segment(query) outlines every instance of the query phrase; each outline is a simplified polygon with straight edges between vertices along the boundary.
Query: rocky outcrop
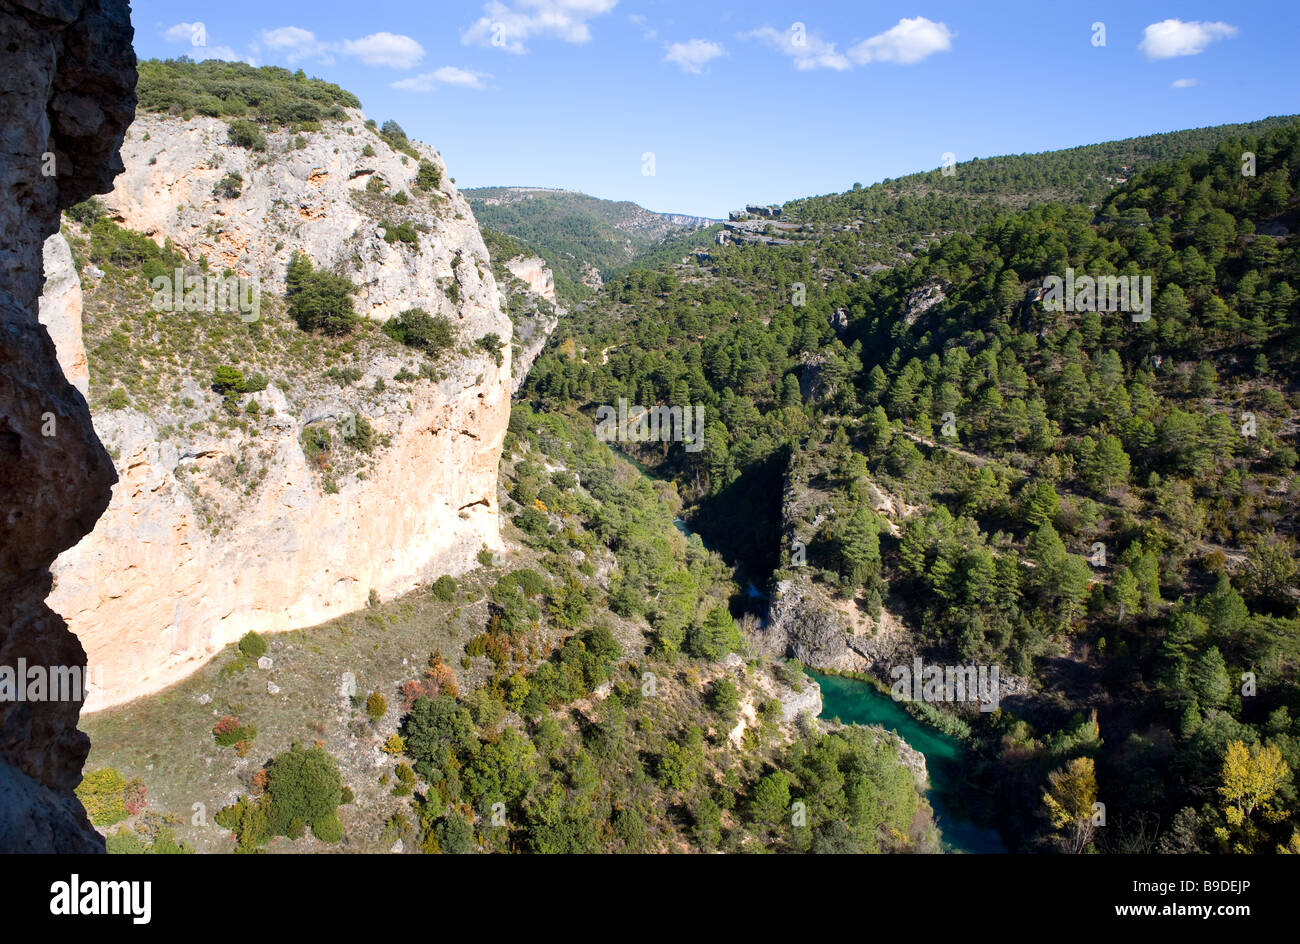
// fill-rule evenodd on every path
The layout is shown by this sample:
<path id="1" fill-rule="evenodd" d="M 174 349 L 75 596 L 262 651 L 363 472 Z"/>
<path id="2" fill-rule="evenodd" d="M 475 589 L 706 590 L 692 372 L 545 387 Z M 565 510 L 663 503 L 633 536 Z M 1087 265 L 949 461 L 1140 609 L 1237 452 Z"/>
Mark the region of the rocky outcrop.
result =
<path id="1" fill-rule="evenodd" d="M 423 358 L 405 348 L 358 347 L 360 380 L 343 385 L 281 365 L 267 371 L 272 383 L 253 395 L 255 419 L 236 424 L 206 422 L 223 404 L 210 388 L 210 376 L 177 371 L 167 379 L 180 395 L 169 404 L 98 411 L 94 424 L 116 459 L 121 480 L 96 530 L 56 562 L 57 589 L 50 598 L 86 646 L 96 685 L 85 708 L 94 711 L 155 691 L 184 677 L 247 631 L 270 633 L 315 624 L 364 606 L 371 593 L 394 597 L 438 576 L 469 570 L 482 546 L 500 548 L 496 475 L 509 415 L 511 331 L 472 212 L 450 182 L 435 150 L 415 143 L 422 160 L 435 164 L 442 181 L 429 193 L 414 185 L 418 162 L 393 150 L 353 111 L 304 136 L 268 131 L 265 153 L 229 146 L 225 121 L 140 115 L 122 147 L 127 166 L 103 203 L 121 224 L 172 244 L 191 262 L 205 256 L 211 269 L 257 279 L 263 296 L 283 292 L 285 268 L 294 250 L 353 279 L 357 312 L 379 322 L 413 307 L 450 320 L 458 342 L 430 376 L 415 376 Z M 325 474 L 303 448 L 303 431 L 318 426 L 340 441 L 349 416 L 363 416 L 374 431 L 375 451 L 351 469 Z M 243 180 L 236 197 L 218 185 L 228 174 Z M 415 239 L 388 239 L 388 230 L 405 222 Z M 503 345 L 495 355 L 478 343 L 493 333 Z M 94 350 L 89 361 L 92 397 L 97 389 Z M 87 305 L 96 303 L 98 288 L 86 283 Z"/>
<path id="2" fill-rule="evenodd" d="M 66 378 L 86 398 L 89 393 L 89 370 L 83 341 L 81 316 L 83 299 L 80 282 L 68 244 L 61 234 L 55 233 L 45 241 L 43 253 L 45 280 L 44 290 L 39 302 L 39 319 L 49 333 L 56 347 L 60 365 Z"/>
<path id="3" fill-rule="evenodd" d="M 532 365 L 540 355 L 560 319 L 569 313 L 567 309 L 560 305 L 556 296 L 553 272 L 540 257 L 520 256 L 505 261 L 503 270 L 503 303 L 510 313 L 514 331 L 512 394 L 521 388 Z"/>
<path id="4" fill-rule="evenodd" d="M 553 273 L 542 258 L 536 257 L 517 257 L 506 262 L 506 266 L 512 274 L 526 284 L 530 292 L 537 296 L 545 299 L 553 305 L 557 305 Z"/>
<path id="5" fill-rule="evenodd" d="M 805 715 L 815 718 L 822 712 L 823 702 L 820 685 L 814 680 L 806 677 L 800 690 L 782 688 L 778 697 L 782 708 L 782 720 L 786 722 L 794 721 Z"/>
<path id="6" fill-rule="evenodd" d="M 943 286 L 939 283 L 932 283 L 911 291 L 904 302 L 903 319 L 908 326 L 914 325 L 918 319 L 932 308 L 946 300 L 946 296 Z"/>
<path id="7" fill-rule="evenodd" d="M 58 230 L 61 210 L 107 189 L 120 165 L 118 149 L 134 110 L 136 74 L 129 9 L 123 0 L 0 0 L 0 33 L 5 39 L 0 75 L 0 195 L 0 273 L 0 584 L 0 666 L 15 671 L 22 665 L 80 672 L 86 664 L 84 651 L 61 617 L 44 603 L 52 582 L 49 569 L 56 556 L 86 534 L 109 502 L 115 469 L 93 430 L 85 398 L 65 377 L 49 334 L 39 323 L 38 302 L 45 276 L 44 243 Z M 75 696 L 60 700 L 0 700 L 0 852 L 101 852 L 104 845 L 73 794 L 90 744 L 76 726 L 83 699 Z"/>

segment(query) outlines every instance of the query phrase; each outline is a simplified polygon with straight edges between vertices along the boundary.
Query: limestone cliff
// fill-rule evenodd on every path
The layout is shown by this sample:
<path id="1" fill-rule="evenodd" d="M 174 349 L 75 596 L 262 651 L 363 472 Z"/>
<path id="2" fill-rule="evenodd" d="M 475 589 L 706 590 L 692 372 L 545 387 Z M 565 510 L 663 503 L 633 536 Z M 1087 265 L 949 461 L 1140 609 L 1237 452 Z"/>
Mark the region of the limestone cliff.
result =
<path id="1" fill-rule="evenodd" d="M 371 592 L 392 597 L 440 575 L 468 570 L 481 546 L 500 547 L 495 476 L 509 415 L 511 330 L 474 217 L 433 149 L 415 143 L 420 159 L 437 167 L 436 184 L 417 186 L 418 161 L 391 147 L 351 108 L 345 120 L 324 122 L 315 132 L 267 131 L 265 151 L 231 146 L 225 120 L 140 114 L 121 148 L 126 166 L 103 203 L 121 225 L 172 245 L 192 264 L 205 259 L 209 270 L 257 279 L 262 295 L 251 354 L 240 335 L 248 314 L 123 316 L 120 284 L 84 278 L 87 330 L 135 330 L 157 346 L 182 325 L 199 333 L 224 318 L 232 326 L 216 359 L 265 373 L 269 383 L 231 404 L 211 389 L 211 374 L 174 356 L 149 355 L 151 379 L 132 388 L 126 409 L 105 396 L 122 379 L 89 350 L 90 386 L 96 429 L 115 457 L 120 478 L 107 512 L 89 536 L 55 562 L 56 588 L 50 600 L 85 644 L 96 686 L 85 706 L 92 711 L 152 692 L 178 680 L 250 630 L 269 633 L 310 625 L 364 606 Z M 331 347 L 288 322 L 277 304 L 293 252 L 352 279 L 357 313 L 379 322 L 415 307 L 451 322 L 457 344 L 436 366 L 372 329 Z M 368 431 L 365 452 L 341 445 L 360 417 Z M 319 430 L 334 447 L 324 455 L 305 445 L 308 432 Z M 353 372 L 345 381 L 328 379 L 327 364 Z"/>
<path id="2" fill-rule="evenodd" d="M 510 314 L 514 329 L 514 339 L 512 393 L 517 392 L 523 384 L 531 367 L 544 348 L 547 341 L 559 322 L 568 312 L 558 301 L 555 290 L 554 274 L 542 258 L 534 256 L 516 256 L 495 267 L 501 286 L 503 304 Z"/>
<path id="3" fill-rule="evenodd" d="M 5 144 L 0 150 L 0 415 L 0 666 L 14 671 L 21 665 L 78 671 L 86 664 L 81 644 L 44 600 L 52 584 L 49 569 L 56 556 L 86 534 L 109 502 L 114 467 L 95 435 L 84 396 L 63 376 L 50 335 L 38 322 L 38 300 L 44 279 L 46 239 L 59 229 L 60 210 L 107 189 L 120 165 L 117 152 L 135 105 L 136 67 L 128 5 L 122 0 L 0 0 L 0 126 Z M 104 848 L 73 793 L 90 745 L 77 728 L 82 698 L 0 700 L 0 852 L 95 852 Z"/>

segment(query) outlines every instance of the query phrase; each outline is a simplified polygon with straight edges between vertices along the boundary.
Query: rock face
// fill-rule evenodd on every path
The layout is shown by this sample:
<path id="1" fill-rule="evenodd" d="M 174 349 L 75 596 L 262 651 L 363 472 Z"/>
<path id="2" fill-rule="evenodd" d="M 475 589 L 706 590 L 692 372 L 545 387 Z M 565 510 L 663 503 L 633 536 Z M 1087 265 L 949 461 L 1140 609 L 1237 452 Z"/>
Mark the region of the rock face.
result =
<path id="1" fill-rule="evenodd" d="M 532 365 L 540 355 L 551 334 L 568 311 L 558 303 L 552 271 L 542 258 L 520 256 L 506 261 L 504 267 L 503 302 L 511 312 L 515 336 L 513 362 L 512 395 L 521 388 Z"/>
<path id="2" fill-rule="evenodd" d="M 169 408 L 101 410 L 94 426 L 116 456 L 120 479 L 109 509 L 91 534 L 56 561 L 52 602 L 85 645 L 96 685 L 85 708 L 94 711 L 153 692 L 187 675 L 248 631 L 270 633 L 312 625 L 364 606 L 372 591 L 387 599 L 441 575 L 467 571 L 481 547 L 500 548 L 496 491 L 497 465 L 509 418 L 511 330 L 472 211 L 450 183 L 436 151 L 414 144 L 442 175 L 435 193 L 414 187 L 418 162 L 395 152 L 367 127 L 359 110 L 348 116 L 304 137 L 269 131 L 266 153 L 230 146 L 224 120 L 141 115 L 129 129 L 122 151 L 127 164 L 104 203 L 121 224 L 172 244 L 192 262 L 205 255 L 212 269 L 258 279 L 263 296 L 284 292 L 284 270 L 293 251 L 304 251 L 316 266 L 344 272 L 357 284 L 356 310 L 378 321 L 415 307 L 448 319 L 459 337 L 457 350 L 430 376 L 398 385 L 393 377 L 420 359 L 381 351 L 366 356 L 357 384 L 342 386 L 316 378 L 275 376 L 266 389 L 253 394 L 259 417 L 255 430 L 211 429 L 204 421 L 220 404 L 203 377 L 178 372 L 173 381 L 194 409 L 175 416 Z M 379 443 L 361 473 L 327 481 L 304 452 L 302 434 L 309 425 L 334 430 L 352 413 L 366 417 Z M 411 223 L 416 242 L 386 239 L 386 224 Z M 411 198 L 400 206 L 367 182 L 376 179 Z M 238 197 L 221 191 L 217 183 L 233 172 L 244 181 Z M 474 342 L 494 332 L 501 341 L 500 360 Z M 227 477 L 240 461 L 253 470 L 234 483 Z M 94 394 L 96 366 L 93 352 L 89 366 Z"/>
<path id="3" fill-rule="evenodd" d="M 805 715 L 815 718 L 819 716 L 824 706 L 819 682 L 807 677 L 800 692 L 790 689 L 782 691 L 779 698 L 782 708 L 782 721 L 791 722 Z"/>
<path id="4" fill-rule="evenodd" d="M 83 299 L 80 283 L 68 244 L 61 234 L 56 233 L 46 240 L 43 253 L 45 280 L 44 290 L 39 302 L 39 317 L 55 344 L 60 364 L 67 379 L 86 398 L 89 393 L 89 370 L 83 341 L 81 316 Z"/>
<path id="5" fill-rule="evenodd" d="M 849 645 L 853 636 L 828 600 L 808 580 L 781 580 L 775 586 L 767 623 L 756 633 L 756 640 L 762 650 L 775 657 L 792 657 L 809 666 L 837 671 L 863 671 L 869 666 L 862 655 Z"/>
<path id="6" fill-rule="evenodd" d="M 547 300 L 553 305 L 557 304 L 553 274 L 543 259 L 536 257 L 519 257 L 506 262 L 506 266 L 514 276 L 524 282 L 532 293 Z"/>
<path id="7" fill-rule="evenodd" d="M 63 620 L 43 602 L 52 584 L 49 568 L 56 556 L 87 533 L 108 503 L 115 476 L 112 462 L 96 437 L 84 397 L 63 375 L 51 337 L 38 321 L 38 300 L 44 280 L 43 244 L 59 227 L 61 210 L 107 189 L 120 165 L 118 149 L 134 110 L 136 72 L 128 5 L 121 0 L 0 0 L 0 33 L 5 39 L 0 75 L 0 234 L 0 470 L 0 666 L 16 670 L 21 658 L 27 665 L 82 671 L 86 654 Z M 103 844 L 73 793 L 90 744 L 76 728 L 81 698 L 0 702 L 0 852 L 102 852 Z"/>

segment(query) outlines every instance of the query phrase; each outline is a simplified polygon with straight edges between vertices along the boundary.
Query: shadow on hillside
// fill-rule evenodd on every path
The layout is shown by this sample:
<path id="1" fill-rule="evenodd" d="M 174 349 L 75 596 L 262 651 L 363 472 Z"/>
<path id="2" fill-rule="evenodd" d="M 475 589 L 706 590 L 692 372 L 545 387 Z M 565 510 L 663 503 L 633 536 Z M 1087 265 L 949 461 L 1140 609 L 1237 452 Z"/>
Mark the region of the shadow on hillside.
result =
<path id="1" fill-rule="evenodd" d="M 706 498 L 697 505 L 689 524 L 709 546 L 718 551 L 730 565 L 739 569 L 741 579 L 751 581 L 758 589 L 765 590 L 770 574 L 778 566 L 784 472 L 788 463 L 788 450 L 781 449 L 765 460 L 749 468 L 737 480 L 717 494 Z"/>

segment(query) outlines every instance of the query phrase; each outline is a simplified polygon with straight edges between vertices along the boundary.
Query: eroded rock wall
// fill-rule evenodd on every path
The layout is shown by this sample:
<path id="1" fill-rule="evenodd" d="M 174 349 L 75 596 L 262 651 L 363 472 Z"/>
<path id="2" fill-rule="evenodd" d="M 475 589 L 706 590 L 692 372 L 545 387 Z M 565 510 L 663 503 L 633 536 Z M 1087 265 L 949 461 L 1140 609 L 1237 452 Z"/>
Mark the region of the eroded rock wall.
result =
<path id="1" fill-rule="evenodd" d="M 85 706 L 91 712 L 149 694 L 181 679 L 249 631 L 269 633 L 309 626 L 364 607 L 372 590 L 387 600 L 443 574 L 459 574 L 474 566 L 481 547 L 500 549 L 496 480 L 500 453 L 509 419 L 511 330 L 474 217 L 433 149 L 416 142 L 421 158 L 437 166 L 441 182 L 429 192 L 416 187 L 417 162 L 382 141 L 358 110 L 303 137 L 269 130 L 266 152 L 229 146 L 227 124 L 220 119 L 140 115 L 121 149 L 127 165 L 103 204 L 122 225 L 174 245 L 186 258 L 258 280 L 263 294 L 282 294 L 290 254 L 304 251 L 316 266 L 346 273 L 356 286 L 357 313 L 380 322 L 415 307 L 449 320 L 457 334 L 456 350 L 438 362 L 437 376 L 396 383 L 395 375 L 418 366 L 419 354 L 374 350 L 361 361 L 361 379 L 344 386 L 279 365 L 251 364 L 272 376 L 267 388 L 250 396 L 260 409 L 252 430 L 205 422 L 221 406 L 208 377 L 177 367 L 166 379 L 190 405 L 132 403 L 128 409 L 97 409 L 94 425 L 116 459 L 120 479 L 108 510 L 91 534 L 57 560 L 51 605 L 65 616 L 87 649 L 96 686 Z M 326 478 L 303 450 L 303 430 L 318 425 L 340 438 L 338 422 L 350 414 L 367 417 L 379 443 L 361 471 Z M 415 226 L 415 243 L 384 238 L 394 218 Z M 243 181 L 238 196 L 221 193 L 217 183 L 232 172 Z M 493 333 L 501 340 L 500 361 L 477 343 Z M 78 320 L 81 313 L 51 302 L 50 310 Z M 398 206 L 386 195 L 405 191 L 411 201 Z M 92 350 L 90 368 L 93 395 L 97 368 Z"/>
<path id="2" fill-rule="evenodd" d="M 86 663 L 82 645 L 45 601 L 52 582 L 50 567 L 56 556 L 88 533 L 109 502 L 116 473 L 95 433 L 84 396 L 67 380 L 58 362 L 54 343 L 39 320 L 38 303 L 44 280 L 44 243 L 59 227 L 61 210 L 109 188 L 121 164 L 117 152 L 134 111 L 136 71 L 129 8 L 125 0 L 0 0 L 0 311 L 0 667 L 81 670 Z M 0 700 L 0 852 L 101 852 L 104 846 L 73 794 L 90 744 L 76 728 L 81 698 L 58 700 Z"/>

